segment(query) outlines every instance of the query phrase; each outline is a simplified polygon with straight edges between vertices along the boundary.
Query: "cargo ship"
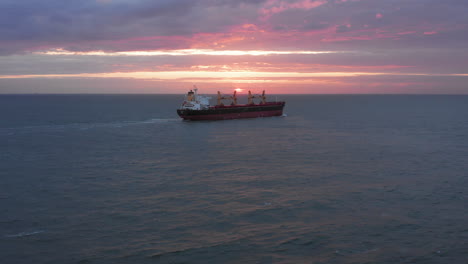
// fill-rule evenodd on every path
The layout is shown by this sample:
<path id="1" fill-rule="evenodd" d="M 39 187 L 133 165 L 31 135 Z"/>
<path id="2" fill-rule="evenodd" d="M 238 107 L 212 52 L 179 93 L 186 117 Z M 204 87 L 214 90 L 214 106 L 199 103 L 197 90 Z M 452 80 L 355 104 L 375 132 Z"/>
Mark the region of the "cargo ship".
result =
<path id="1" fill-rule="evenodd" d="M 283 115 L 283 109 L 285 105 L 285 101 L 280 101 L 270 102 L 266 101 L 265 91 L 260 95 L 252 94 L 249 90 L 248 95 L 248 104 L 237 104 L 237 92 L 234 90 L 234 94 L 229 96 L 223 95 L 218 91 L 217 100 L 217 105 L 211 107 L 209 101 L 212 97 L 203 96 L 198 94 L 198 90 L 195 85 L 193 89 L 188 92 L 184 101 L 181 106 L 177 111 L 178 115 L 185 120 L 190 120 L 194 121 L 203 120 L 222 120 L 248 118 L 279 116 Z M 226 104 L 225 104 L 226 100 L 230 101 Z M 259 101 L 256 104 L 255 101 Z"/>

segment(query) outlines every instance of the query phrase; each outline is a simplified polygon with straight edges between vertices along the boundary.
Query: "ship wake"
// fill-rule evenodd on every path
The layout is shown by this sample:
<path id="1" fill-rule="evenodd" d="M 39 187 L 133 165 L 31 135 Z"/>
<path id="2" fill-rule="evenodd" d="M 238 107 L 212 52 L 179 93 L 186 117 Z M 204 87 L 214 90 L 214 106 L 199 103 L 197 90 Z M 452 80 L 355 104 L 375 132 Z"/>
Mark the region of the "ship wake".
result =
<path id="1" fill-rule="evenodd" d="M 180 119 L 174 118 L 154 118 L 141 121 L 123 121 L 102 123 L 98 122 L 94 123 L 80 123 L 60 124 L 46 125 L 28 126 L 14 127 L 4 128 L 0 128 L 0 135 L 11 136 L 20 133 L 49 132 L 61 131 L 70 130 L 86 130 L 104 128 L 117 128 L 140 125 L 151 124 L 165 124 L 173 122 L 180 122 Z"/>

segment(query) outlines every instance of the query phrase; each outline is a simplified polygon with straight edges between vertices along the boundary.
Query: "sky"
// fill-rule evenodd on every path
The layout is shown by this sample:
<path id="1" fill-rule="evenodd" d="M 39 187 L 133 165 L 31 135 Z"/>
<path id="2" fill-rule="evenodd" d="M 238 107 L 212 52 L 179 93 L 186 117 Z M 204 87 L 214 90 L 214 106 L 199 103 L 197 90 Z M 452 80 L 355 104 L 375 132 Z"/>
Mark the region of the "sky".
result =
<path id="1" fill-rule="evenodd" d="M 258 92 L 262 90 L 278 94 L 468 94 L 468 0 L 197 0 L 0 0 L 0 93 L 166 93 L 173 94 L 184 93 L 195 84 L 204 93 L 215 93 L 218 89 L 227 93 L 235 89 Z"/>

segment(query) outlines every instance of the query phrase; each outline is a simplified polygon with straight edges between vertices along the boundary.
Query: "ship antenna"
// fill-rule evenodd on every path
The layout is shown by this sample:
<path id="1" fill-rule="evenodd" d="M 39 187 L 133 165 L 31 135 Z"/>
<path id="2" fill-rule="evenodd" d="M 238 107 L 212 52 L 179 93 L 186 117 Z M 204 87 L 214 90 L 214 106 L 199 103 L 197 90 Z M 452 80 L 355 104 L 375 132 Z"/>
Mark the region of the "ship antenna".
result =
<path id="1" fill-rule="evenodd" d="M 198 98 L 198 89 L 196 85 L 193 85 L 194 93 L 195 100 L 199 99 Z"/>

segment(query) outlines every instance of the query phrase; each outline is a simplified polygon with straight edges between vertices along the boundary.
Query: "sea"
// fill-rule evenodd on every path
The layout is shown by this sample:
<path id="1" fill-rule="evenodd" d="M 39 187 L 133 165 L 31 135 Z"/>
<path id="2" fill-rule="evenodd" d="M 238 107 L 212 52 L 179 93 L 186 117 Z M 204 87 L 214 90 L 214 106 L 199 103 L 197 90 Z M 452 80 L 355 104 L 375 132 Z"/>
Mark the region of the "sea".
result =
<path id="1" fill-rule="evenodd" d="M 182 121 L 175 112 L 183 100 L 183 95 L 0 95 L 0 264 L 74 263 L 78 264 L 149 263 L 455 263 L 468 263 L 468 96 L 454 95 L 276 95 L 273 99 L 286 101 L 284 115 L 279 117 L 217 121 Z"/>

